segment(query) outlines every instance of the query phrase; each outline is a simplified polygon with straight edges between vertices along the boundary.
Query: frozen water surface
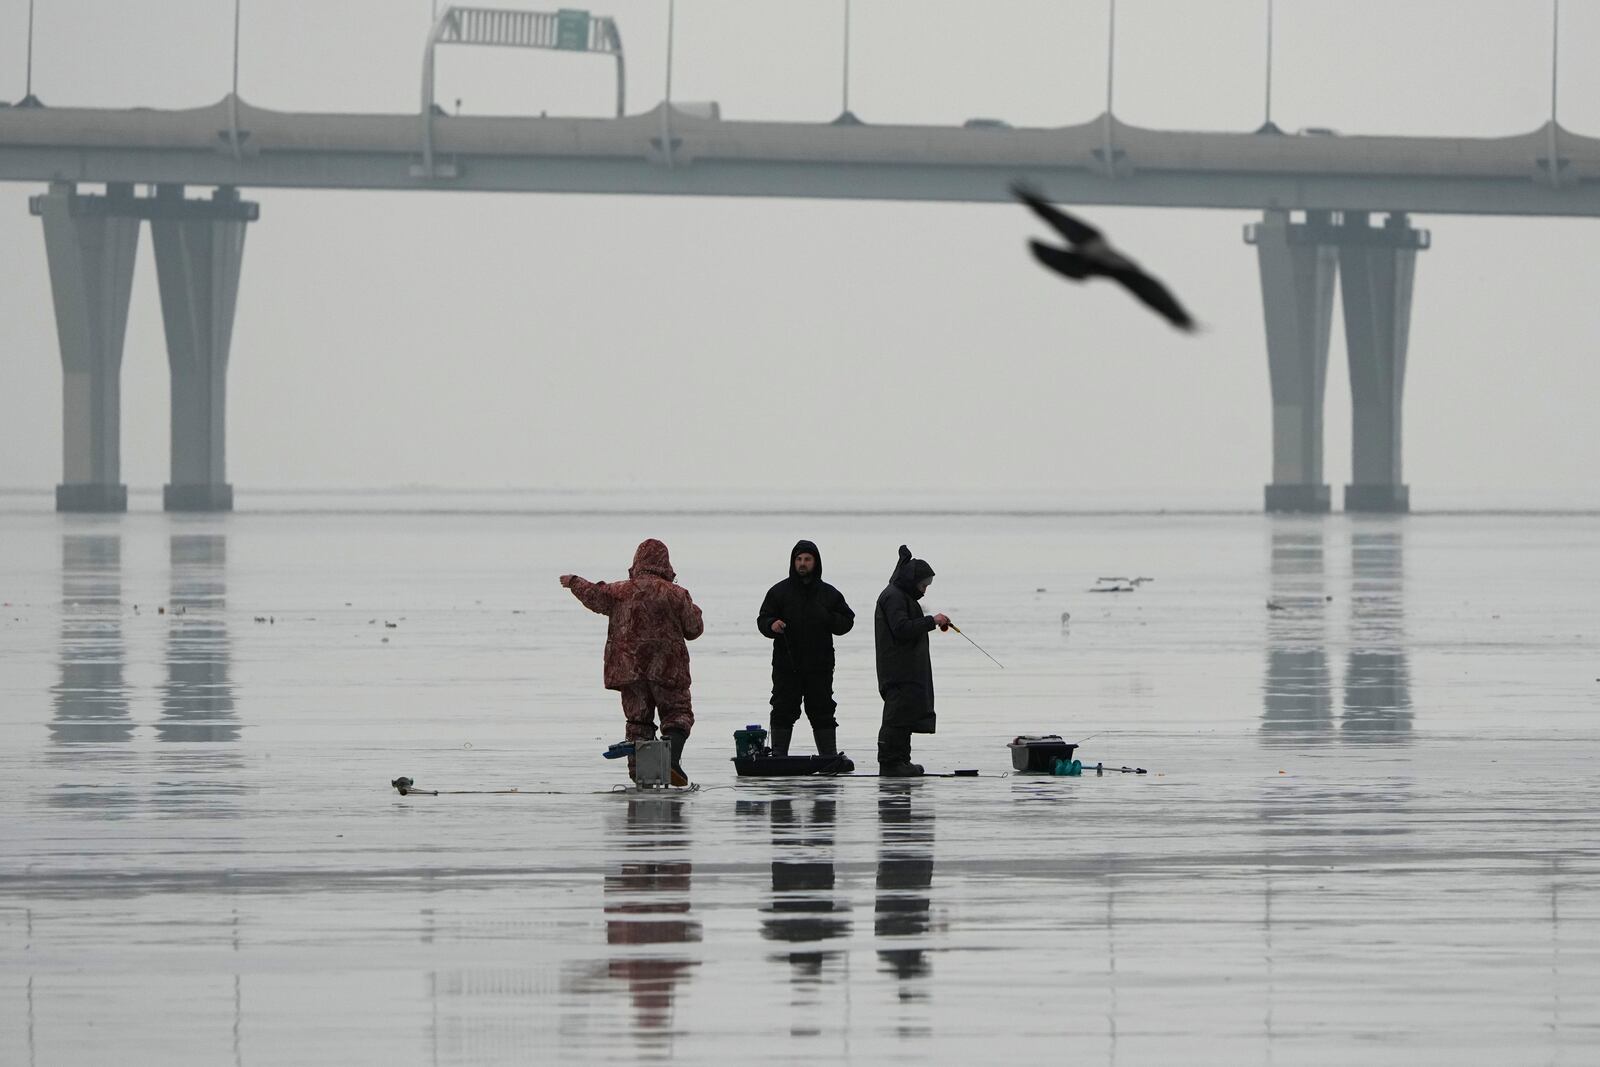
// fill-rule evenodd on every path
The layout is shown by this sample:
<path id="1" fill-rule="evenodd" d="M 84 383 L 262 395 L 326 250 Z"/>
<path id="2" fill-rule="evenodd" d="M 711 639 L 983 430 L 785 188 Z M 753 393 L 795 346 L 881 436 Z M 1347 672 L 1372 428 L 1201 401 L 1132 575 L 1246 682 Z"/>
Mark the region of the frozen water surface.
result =
<path id="1" fill-rule="evenodd" d="M 0 1064 L 282 1064 L 576 1062 L 897 1062 L 1592 1063 L 1600 1059 L 1600 655 L 1600 517 L 1444 515 L 1372 520 L 1199 516 L 617 514 L 576 499 L 526 510 L 317 512 L 331 501 L 222 517 L 59 517 L 13 501 L 0 523 Z M 904 540 L 939 571 L 929 599 L 1006 664 L 1001 670 L 953 635 L 933 635 L 941 730 L 915 747 L 930 768 L 981 767 L 980 779 L 736 781 L 731 731 L 765 717 L 768 644 L 754 632 L 755 608 L 799 536 L 822 544 L 826 573 L 865 619 L 839 646 L 841 743 L 869 770 L 876 725 L 869 611 Z M 624 771 L 598 754 L 622 733 L 616 698 L 598 687 L 604 625 L 555 584 L 559 572 L 619 577 L 642 536 L 663 537 L 708 623 L 693 651 L 697 724 L 685 761 L 701 790 L 658 797 L 617 793 Z M 1005 741 L 1023 731 L 1085 738 L 1083 756 L 1152 773 L 1071 779 L 1010 777 Z M 425 788 L 521 792 L 399 797 L 388 784 L 403 773 Z M 1134 594 L 1088 594 L 1097 576 L 1154 576 Z"/>

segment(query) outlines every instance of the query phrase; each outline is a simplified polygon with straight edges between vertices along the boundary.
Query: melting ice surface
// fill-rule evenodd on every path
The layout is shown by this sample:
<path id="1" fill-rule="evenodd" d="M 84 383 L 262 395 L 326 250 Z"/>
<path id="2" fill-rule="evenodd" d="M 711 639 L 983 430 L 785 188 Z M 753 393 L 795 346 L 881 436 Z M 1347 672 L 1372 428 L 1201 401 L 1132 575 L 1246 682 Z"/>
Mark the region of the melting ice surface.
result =
<path id="1" fill-rule="evenodd" d="M 1600 517 L 1424 515 L 1393 519 L 1190 516 L 627 514 L 586 509 L 580 499 L 559 510 L 413 514 L 281 510 L 219 517 L 65 517 L 14 506 L 0 527 L 0 1063 L 351 1063 L 969 1061 L 1294 1063 L 1597 1062 L 1600 1043 Z M 941 730 L 915 746 L 929 768 L 980 767 L 982 779 L 755 781 L 734 778 L 732 731 L 765 718 L 769 646 L 754 630 L 755 609 L 798 536 L 821 543 L 827 573 L 863 618 L 838 647 L 841 744 L 870 771 L 876 722 L 869 613 L 903 540 L 939 571 L 929 599 L 1006 664 L 1001 671 L 954 635 L 933 635 Z M 685 761 L 700 791 L 661 797 L 619 794 L 624 770 L 599 754 L 623 732 L 616 698 L 598 687 L 604 625 L 555 584 L 559 572 L 619 578 L 643 536 L 664 538 L 708 625 L 693 650 L 697 723 Z M 1083 741 L 1082 758 L 1150 768 L 1148 776 L 1006 777 L 1010 736 L 1047 731 Z M 387 783 L 403 773 L 425 788 L 520 792 L 399 797 Z M 1134 593 L 1089 594 L 1097 577 L 1154 576 Z"/>

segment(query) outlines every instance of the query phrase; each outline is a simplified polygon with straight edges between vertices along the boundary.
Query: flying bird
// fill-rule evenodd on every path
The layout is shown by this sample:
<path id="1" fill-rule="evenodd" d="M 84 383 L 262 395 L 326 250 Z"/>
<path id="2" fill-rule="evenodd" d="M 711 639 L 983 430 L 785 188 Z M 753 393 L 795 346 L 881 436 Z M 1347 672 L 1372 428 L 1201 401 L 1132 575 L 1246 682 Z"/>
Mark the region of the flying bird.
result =
<path id="1" fill-rule="evenodd" d="M 1012 187 L 1013 194 L 1069 242 L 1070 248 L 1060 248 L 1035 240 L 1029 242 L 1035 258 L 1052 271 L 1078 281 L 1097 275 L 1113 279 L 1178 329 L 1188 332 L 1196 330 L 1196 323 L 1160 281 L 1148 274 L 1135 262 L 1118 251 L 1093 227 L 1051 205 L 1029 187 L 1017 182 Z"/>

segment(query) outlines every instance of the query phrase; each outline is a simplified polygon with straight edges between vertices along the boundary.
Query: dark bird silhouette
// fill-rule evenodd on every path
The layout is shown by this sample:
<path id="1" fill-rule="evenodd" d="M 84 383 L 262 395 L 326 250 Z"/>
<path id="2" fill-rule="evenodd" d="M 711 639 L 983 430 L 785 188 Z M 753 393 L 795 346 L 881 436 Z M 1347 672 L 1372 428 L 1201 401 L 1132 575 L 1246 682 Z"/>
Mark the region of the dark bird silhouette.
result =
<path id="1" fill-rule="evenodd" d="M 1012 188 L 1013 194 L 1070 243 L 1071 248 L 1058 248 L 1033 239 L 1030 244 L 1034 256 L 1046 267 L 1071 279 L 1080 281 L 1096 275 L 1114 279 L 1142 302 L 1179 329 L 1189 332 L 1195 331 L 1196 323 L 1160 281 L 1146 273 L 1138 264 L 1112 247 L 1099 231 L 1080 220 L 1054 207 L 1027 186 L 1017 182 Z"/>

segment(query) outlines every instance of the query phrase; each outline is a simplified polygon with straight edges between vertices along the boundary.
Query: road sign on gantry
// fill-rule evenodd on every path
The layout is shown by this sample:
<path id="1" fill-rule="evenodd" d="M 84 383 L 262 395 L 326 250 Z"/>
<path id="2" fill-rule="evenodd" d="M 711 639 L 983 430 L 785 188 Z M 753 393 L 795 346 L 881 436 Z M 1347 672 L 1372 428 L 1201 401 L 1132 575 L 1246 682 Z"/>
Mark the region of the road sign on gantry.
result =
<path id="1" fill-rule="evenodd" d="M 586 10 L 572 9 L 559 9 L 557 13 L 557 37 L 555 47 L 560 50 L 588 51 L 590 14 Z"/>

